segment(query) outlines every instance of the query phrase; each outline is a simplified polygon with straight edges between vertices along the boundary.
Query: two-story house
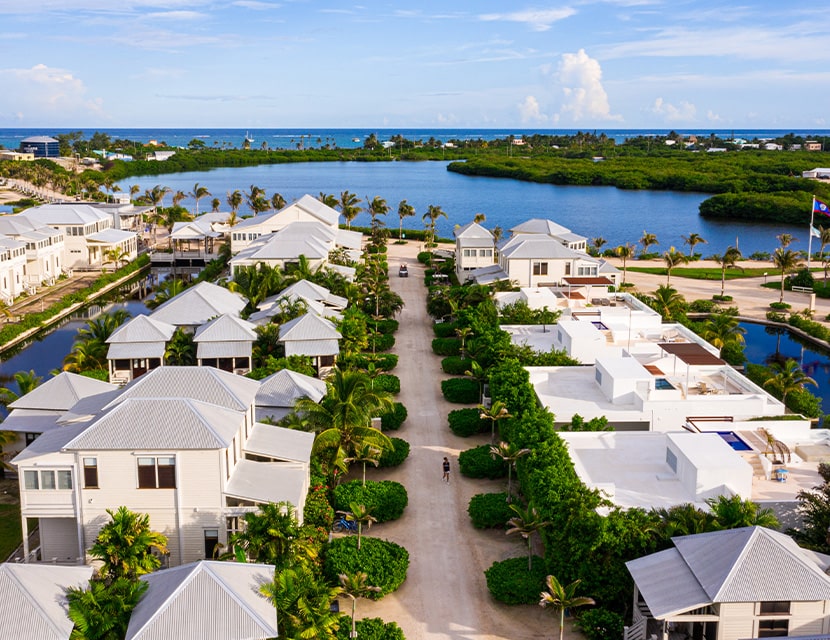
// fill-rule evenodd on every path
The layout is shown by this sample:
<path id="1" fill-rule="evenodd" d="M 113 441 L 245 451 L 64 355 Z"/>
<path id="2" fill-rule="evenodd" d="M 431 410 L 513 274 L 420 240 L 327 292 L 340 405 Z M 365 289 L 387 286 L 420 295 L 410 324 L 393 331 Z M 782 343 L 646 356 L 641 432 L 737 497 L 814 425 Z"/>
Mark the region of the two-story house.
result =
<path id="1" fill-rule="evenodd" d="M 36 287 L 44 283 L 51 285 L 62 272 L 64 249 L 64 237 L 62 232 L 46 225 L 36 225 L 30 220 L 16 216 L 0 216 L 0 234 L 26 244 L 26 259 L 23 271 L 23 282 L 27 285 Z"/>

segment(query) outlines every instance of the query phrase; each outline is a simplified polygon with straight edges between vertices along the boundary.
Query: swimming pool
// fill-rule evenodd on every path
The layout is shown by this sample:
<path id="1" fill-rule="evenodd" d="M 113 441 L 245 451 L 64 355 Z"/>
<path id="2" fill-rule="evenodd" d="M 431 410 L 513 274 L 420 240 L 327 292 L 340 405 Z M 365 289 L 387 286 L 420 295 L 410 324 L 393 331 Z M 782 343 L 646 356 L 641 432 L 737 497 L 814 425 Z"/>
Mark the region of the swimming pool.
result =
<path id="1" fill-rule="evenodd" d="M 667 379 L 663 378 L 655 378 L 655 390 L 674 390 L 675 388 Z"/>
<path id="2" fill-rule="evenodd" d="M 750 451 L 753 449 L 734 432 L 730 431 L 720 431 L 717 432 L 720 437 L 736 451 Z"/>
<path id="3" fill-rule="evenodd" d="M 591 322 L 598 330 L 605 331 L 603 330 L 608 330 L 608 328 L 603 322 L 599 321 L 593 321 Z"/>

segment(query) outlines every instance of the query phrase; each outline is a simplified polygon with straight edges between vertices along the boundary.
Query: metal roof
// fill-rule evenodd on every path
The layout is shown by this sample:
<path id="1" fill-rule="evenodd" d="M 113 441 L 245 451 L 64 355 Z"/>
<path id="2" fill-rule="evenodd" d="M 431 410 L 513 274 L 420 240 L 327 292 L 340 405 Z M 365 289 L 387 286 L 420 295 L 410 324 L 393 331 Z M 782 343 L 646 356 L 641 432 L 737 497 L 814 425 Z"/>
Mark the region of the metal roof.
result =
<path id="1" fill-rule="evenodd" d="M 105 342 L 110 343 L 163 342 L 170 340 L 175 332 L 176 326 L 142 314 L 129 320 L 116 329 Z"/>
<path id="2" fill-rule="evenodd" d="M 194 340 L 197 344 L 209 342 L 230 342 L 235 341 L 251 343 L 257 339 L 257 335 L 255 331 L 255 325 L 234 315 L 228 314 L 223 314 L 198 328 L 195 333 Z"/>
<path id="3" fill-rule="evenodd" d="M 200 282 L 167 301 L 154 310 L 150 317 L 157 320 L 179 326 L 193 326 L 200 325 L 215 317 L 226 313 L 238 315 L 246 305 L 245 299 L 223 287 L 207 282 Z"/>
<path id="4" fill-rule="evenodd" d="M 117 343 L 109 345 L 107 356 L 107 360 L 159 358 L 163 360 L 166 349 L 166 344 L 163 340 L 158 342 Z"/>
<path id="5" fill-rule="evenodd" d="M 206 238 L 217 238 L 222 236 L 222 234 L 213 230 L 209 221 L 198 218 L 192 221 L 180 222 L 175 222 L 171 233 L 170 238 L 174 240 L 202 240 Z"/>
<path id="6" fill-rule="evenodd" d="M 258 503 L 281 502 L 288 502 L 295 506 L 303 504 L 307 484 L 308 470 L 306 466 L 294 463 L 274 462 L 258 462 L 244 459 L 238 461 L 225 488 L 225 495 Z"/>
<path id="7" fill-rule="evenodd" d="M 303 341 L 291 341 L 285 343 L 285 348 L 286 356 L 296 355 L 300 355 L 312 357 L 323 356 L 335 356 L 339 354 L 339 344 L 337 340 L 305 340 Z"/>
<path id="8" fill-rule="evenodd" d="M 72 203 L 70 204 L 48 204 L 30 208 L 16 215 L 29 219 L 35 226 L 44 225 L 56 226 L 75 225 L 82 225 L 105 220 L 112 220 L 112 215 L 88 204 Z"/>
<path id="9" fill-rule="evenodd" d="M 658 343 L 658 346 L 667 353 L 674 355 L 684 363 L 690 365 L 725 365 L 724 361 L 713 354 L 698 343 L 689 342 L 687 343 Z"/>
<path id="10" fill-rule="evenodd" d="M 0 568 L 0 627 L 3 637 L 18 640 L 67 640 L 75 625 L 67 616 L 68 607 L 65 592 L 68 587 L 86 588 L 94 569 L 89 566 L 62 566 L 30 564 L 1 563 Z"/>
<path id="11" fill-rule="evenodd" d="M 535 218 L 526 221 L 508 230 L 513 234 L 523 233 L 532 234 L 543 234 L 552 236 L 556 236 L 567 233 L 571 233 L 571 230 L 550 220 L 546 219 Z"/>
<path id="12" fill-rule="evenodd" d="M 2 422 L 2 430 L 20 433 L 43 433 L 57 427 L 58 414 L 50 411 L 38 411 L 19 409 L 11 412 Z"/>
<path id="13" fill-rule="evenodd" d="M 479 224 L 473 221 L 462 226 L 455 230 L 454 234 L 456 238 L 471 239 L 487 239 L 490 241 L 490 245 L 492 246 L 494 238 L 493 234 L 488 230 Z"/>
<path id="14" fill-rule="evenodd" d="M 277 294 L 266 299 L 266 301 L 277 301 L 286 296 L 296 295 L 311 300 L 320 301 L 335 307 L 343 309 L 349 304 L 346 298 L 332 294 L 329 289 L 305 279 L 302 279 L 284 289 Z"/>
<path id="15" fill-rule="evenodd" d="M 147 574 L 140 578 L 148 584 L 148 589 L 132 613 L 125 640 L 234 640 L 264 640 L 278 635 L 276 609 L 259 591 L 260 587 L 274 579 L 274 566 L 261 564 L 207 561 L 203 561 Z"/>
<path id="16" fill-rule="evenodd" d="M 37 409 L 55 411 L 66 411 L 83 398 L 119 388 L 117 386 L 103 381 L 69 372 L 63 372 L 44 382 L 27 394 L 7 405 L 11 409 Z"/>
<path id="17" fill-rule="evenodd" d="M 565 246 L 558 240 L 548 236 L 529 234 L 514 236 L 498 247 L 500 254 L 507 258 L 544 259 L 578 259 L 588 262 L 597 262 L 594 258 Z"/>
<path id="18" fill-rule="evenodd" d="M 710 604 L 710 599 L 676 549 L 669 549 L 627 562 L 626 565 L 654 618 L 661 619 Z"/>
<path id="19" fill-rule="evenodd" d="M 244 219 L 236 226 L 236 230 L 255 226 L 276 220 L 277 225 L 283 219 L 288 221 L 292 219 L 296 220 L 301 212 L 307 213 L 329 227 L 337 227 L 340 215 L 338 211 L 322 203 L 311 195 L 306 194 L 297 201 L 289 204 L 277 211 Z"/>
<path id="20" fill-rule="evenodd" d="M 327 394 L 327 387 L 324 381 L 287 369 L 282 369 L 260 381 L 260 388 L 256 395 L 255 404 L 259 407 L 293 407 L 296 400 L 302 397 L 307 397 L 317 403 Z"/>
<path id="21" fill-rule="evenodd" d="M 133 238 L 137 238 L 137 234 L 134 232 L 111 228 L 85 236 L 88 243 L 112 244 L 116 244 Z"/>
<path id="22" fill-rule="evenodd" d="M 253 345 L 252 341 L 243 342 L 237 341 L 234 342 L 229 341 L 225 342 L 202 342 L 197 344 L 197 359 L 228 358 L 238 358 L 251 357 Z"/>
<path id="23" fill-rule="evenodd" d="M 284 428 L 260 423 L 256 423 L 253 428 L 248 439 L 243 447 L 243 451 L 254 454 L 288 462 L 309 463 L 314 437 L 313 433 Z"/>
<path id="24" fill-rule="evenodd" d="M 333 323 L 314 314 L 307 313 L 280 326 L 279 337 L 279 341 L 284 342 L 310 341 L 331 340 L 338 340 L 342 338 L 341 334 L 337 330 Z"/>

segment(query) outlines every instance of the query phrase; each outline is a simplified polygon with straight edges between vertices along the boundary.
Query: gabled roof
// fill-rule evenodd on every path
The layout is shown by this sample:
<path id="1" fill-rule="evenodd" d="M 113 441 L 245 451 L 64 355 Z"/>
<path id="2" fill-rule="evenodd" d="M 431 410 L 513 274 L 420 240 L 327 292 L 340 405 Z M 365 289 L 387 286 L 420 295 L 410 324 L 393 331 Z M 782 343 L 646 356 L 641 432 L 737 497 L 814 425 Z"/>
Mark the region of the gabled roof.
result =
<path id="1" fill-rule="evenodd" d="M 165 342 L 171 339 L 176 330 L 175 326 L 146 315 L 142 314 L 127 321 L 115 330 L 106 341 L 108 344 L 121 343 L 154 342 Z"/>
<path id="2" fill-rule="evenodd" d="M 109 408 L 129 398 L 190 398 L 241 412 L 247 411 L 253 403 L 260 386 L 258 381 L 210 367 L 186 366 L 164 366 L 152 370 L 133 380 L 124 387 L 115 399 L 104 408 Z"/>
<path id="3" fill-rule="evenodd" d="M 283 461 L 309 464 L 314 438 L 313 433 L 284 428 L 268 424 L 256 423 L 243 447 L 243 451 L 259 456 L 263 456 Z"/>
<path id="4" fill-rule="evenodd" d="M 66 566 L 2 563 L 0 567 L 0 627 L 3 637 L 18 640 L 67 640 L 75 624 L 67 616 L 68 607 L 65 592 L 68 587 L 86 588 L 94 568 L 87 566 Z"/>
<path id="5" fill-rule="evenodd" d="M 285 260 L 296 259 L 302 255 L 311 260 L 318 260 L 327 259 L 329 252 L 334 248 L 336 233 L 333 229 L 317 222 L 293 222 L 273 233 L 261 236 L 247 248 L 239 252 L 235 257 L 234 261 L 247 260 Z"/>
<path id="6" fill-rule="evenodd" d="M 86 236 L 87 242 L 105 244 L 115 244 L 138 236 L 135 232 L 111 228 L 95 233 Z"/>
<path id="7" fill-rule="evenodd" d="M 663 618 L 708 604 L 726 602 L 792 601 L 817 601 L 830 600 L 830 578 L 823 572 L 814 555 L 801 550 L 792 538 L 776 531 L 756 526 L 672 538 L 674 548 L 625 563 L 655 618 Z"/>
<path id="8" fill-rule="evenodd" d="M 278 300 L 286 296 L 296 295 L 307 299 L 320 301 L 335 307 L 343 309 L 349 304 L 346 298 L 332 294 L 328 289 L 322 286 L 304 279 L 302 279 L 284 289 L 277 294 L 266 299 L 266 302 L 270 300 Z"/>
<path id="9" fill-rule="evenodd" d="M 70 450 L 145 450 L 220 449 L 228 447 L 245 417 L 239 412 L 188 398 L 131 398 L 123 401 L 96 419 L 80 434 L 66 444 L 64 448 Z"/>
<path id="10" fill-rule="evenodd" d="M 2 215 L 0 218 L 0 233 L 12 236 L 16 236 L 26 233 L 48 229 L 56 233 L 58 232 L 45 224 L 19 215 Z"/>
<path id="11" fill-rule="evenodd" d="M 274 579 L 274 566 L 259 564 L 210 561 L 202 561 L 156 572 L 140 577 L 150 586 L 131 614 L 125 640 L 168 640 L 173 637 L 182 640 L 259 640 L 278 636 L 276 609 L 259 591 L 260 587 Z"/>
<path id="12" fill-rule="evenodd" d="M 564 234 L 571 233 L 571 230 L 548 219 L 543 219 L 535 218 L 526 221 L 508 230 L 513 234 L 517 234 L 521 233 L 530 234 L 543 234 L 551 236 L 557 236 Z"/>
<path id="13" fill-rule="evenodd" d="M 512 237 L 501 245 L 499 249 L 502 256 L 511 259 L 515 258 L 534 259 L 578 259 L 590 262 L 598 262 L 594 258 L 565 246 L 558 240 L 548 236 L 529 234 L 520 234 Z"/>
<path id="14" fill-rule="evenodd" d="M 34 409 L 60 412 L 68 410 L 82 398 L 117 389 L 117 385 L 69 372 L 62 372 L 56 376 L 46 381 L 27 394 L 8 405 L 10 409 Z"/>
<path id="15" fill-rule="evenodd" d="M 277 211 L 244 219 L 234 229 L 241 229 L 272 221 L 276 218 L 291 218 L 292 214 L 296 215 L 298 210 L 311 216 L 328 226 L 336 228 L 339 221 L 339 212 L 324 204 L 312 196 L 306 194 L 297 201 L 289 204 Z"/>
<path id="16" fill-rule="evenodd" d="M 455 237 L 459 239 L 489 239 L 491 246 L 494 238 L 491 232 L 479 224 L 473 221 L 460 227 L 454 231 Z"/>
<path id="17" fill-rule="evenodd" d="M 307 313 L 280 326 L 279 339 L 280 342 L 299 341 L 338 340 L 342 338 L 340 334 L 333 323 L 314 314 Z"/>
<path id="18" fill-rule="evenodd" d="M 198 328 L 195 333 L 194 339 L 195 343 L 240 341 L 245 342 L 254 342 L 257 338 L 257 333 L 254 331 L 255 325 L 234 315 L 224 314 Z"/>
<path id="19" fill-rule="evenodd" d="M 327 387 L 324 381 L 287 369 L 282 369 L 260 381 L 260 388 L 256 395 L 255 405 L 267 407 L 293 407 L 296 400 L 302 397 L 307 397 L 317 403 L 326 395 Z"/>
<path id="20" fill-rule="evenodd" d="M 238 316 L 246 304 L 245 299 L 223 287 L 207 282 L 200 282 L 167 301 L 154 310 L 150 317 L 157 320 L 179 326 L 189 326 L 200 325 L 214 317 L 227 313 Z"/>
<path id="21" fill-rule="evenodd" d="M 38 226 L 42 224 L 53 226 L 74 225 L 83 225 L 107 219 L 111 219 L 111 215 L 89 204 L 72 203 L 70 204 L 48 204 L 30 208 L 16 215 L 30 219 L 34 225 Z"/>
<path id="22" fill-rule="evenodd" d="M 209 221 L 198 218 L 192 221 L 185 221 L 175 222 L 171 233 L 170 238 L 174 240 L 201 240 L 208 237 L 215 238 L 221 237 L 222 234 L 213 230 Z"/>

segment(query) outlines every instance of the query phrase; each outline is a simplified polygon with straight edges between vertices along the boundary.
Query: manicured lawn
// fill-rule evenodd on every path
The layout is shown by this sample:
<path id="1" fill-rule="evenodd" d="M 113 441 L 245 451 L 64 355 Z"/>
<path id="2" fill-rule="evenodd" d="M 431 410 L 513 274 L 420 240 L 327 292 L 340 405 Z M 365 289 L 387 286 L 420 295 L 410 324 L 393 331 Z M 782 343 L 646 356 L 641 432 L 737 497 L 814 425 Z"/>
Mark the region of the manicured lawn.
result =
<path id="1" fill-rule="evenodd" d="M 22 537 L 20 517 L 20 507 L 16 505 L 0 504 L 0 562 L 5 561 L 15 550 L 22 542 Z"/>
<path id="2" fill-rule="evenodd" d="M 722 276 L 720 268 L 675 268 L 671 271 L 673 276 L 695 279 L 720 281 Z M 780 279 L 780 272 L 776 273 L 772 268 L 747 268 L 743 270 L 731 269 L 727 269 L 725 276 L 726 280 L 763 276 L 766 272 L 769 277 L 778 276 Z M 664 267 L 635 267 L 629 266 L 626 270 L 632 272 L 647 273 L 657 275 L 666 275 L 668 270 Z"/>

